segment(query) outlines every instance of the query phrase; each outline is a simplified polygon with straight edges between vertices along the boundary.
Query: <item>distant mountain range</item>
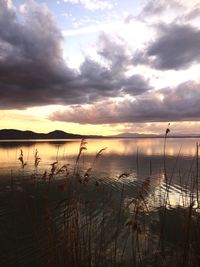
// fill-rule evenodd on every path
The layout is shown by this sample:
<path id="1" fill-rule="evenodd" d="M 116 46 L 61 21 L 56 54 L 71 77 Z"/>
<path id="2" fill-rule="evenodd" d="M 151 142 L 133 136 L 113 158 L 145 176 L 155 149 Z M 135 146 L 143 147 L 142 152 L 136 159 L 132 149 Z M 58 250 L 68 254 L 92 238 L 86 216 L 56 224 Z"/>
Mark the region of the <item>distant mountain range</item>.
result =
<path id="1" fill-rule="evenodd" d="M 0 140 L 18 140 L 45 139 L 72 139 L 93 138 L 161 138 L 165 135 L 146 134 L 132 133 L 123 133 L 116 135 L 110 136 L 90 135 L 84 135 L 68 133 L 63 131 L 57 130 L 47 133 L 36 133 L 32 131 L 24 131 L 12 129 L 2 129 L 4 130 L 0 130 Z M 200 137 L 200 136 L 196 135 L 187 134 L 189 135 L 178 134 L 174 135 L 170 134 L 169 137 L 178 138 L 185 138 L 185 137 L 189 138 L 196 137 Z"/>
<path id="2" fill-rule="evenodd" d="M 2 129 L 4 130 L 0 130 L 0 140 L 15 140 L 40 139 L 73 139 L 92 138 L 99 138 L 103 136 L 97 136 L 91 135 L 85 136 L 77 134 L 67 133 L 63 131 L 57 130 L 47 133 L 48 134 L 42 133 L 36 133 L 32 131 L 24 131 L 12 129 Z"/>
<path id="3" fill-rule="evenodd" d="M 161 137 L 161 136 L 153 134 L 147 134 L 131 133 L 121 133 L 117 135 L 112 136 L 114 137 L 121 138 L 135 138 L 150 137 L 148 138 L 153 137 L 151 138 L 156 137 Z"/>
<path id="4" fill-rule="evenodd" d="M 120 133 L 120 134 L 112 136 L 112 137 L 117 138 L 163 138 L 164 136 L 164 134 L 158 134 L 160 135 L 152 134 L 147 134 L 131 133 Z M 168 136 L 168 138 L 199 138 L 200 136 L 200 135 L 194 134 L 184 134 L 180 133 L 182 134 L 177 133 L 173 134 L 174 133 L 170 133 Z"/>

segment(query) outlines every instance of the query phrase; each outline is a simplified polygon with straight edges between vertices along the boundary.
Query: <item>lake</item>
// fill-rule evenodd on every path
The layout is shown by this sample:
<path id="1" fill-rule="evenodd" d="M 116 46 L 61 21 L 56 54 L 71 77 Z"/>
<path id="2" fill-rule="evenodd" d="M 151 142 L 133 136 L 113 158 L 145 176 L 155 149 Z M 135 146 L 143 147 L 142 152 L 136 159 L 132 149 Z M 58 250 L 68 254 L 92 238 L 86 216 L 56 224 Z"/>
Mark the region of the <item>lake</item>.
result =
<path id="1" fill-rule="evenodd" d="M 93 139 L 87 140 L 87 149 L 83 154 L 82 162 L 89 166 L 96 153 L 103 148 L 106 148 L 101 157 L 97 162 L 95 167 L 97 172 L 102 172 L 111 177 L 114 177 L 121 174 L 121 172 L 135 172 L 138 166 L 141 167 L 140 170 L 143 174 L 148 174 L 150 161 L 151 161 L 153 171 L 156 173 L 160 172 L 163 167 L 163 155 L 164 151 L 163 147 L 164 141 L 162 138 L 156 138 L 150 139 L 146 138 L 130 139 Z M 64 163 L 74 164 L 79 151 L 80 140 L 39 140 L 37 141 L 6 141 L 0 142 L 0 173 L 1 175 L 12 170 L 14 171 L 20 168 L 20 163 L 18 159 L 20 154 L 20 150 L 23 149 L 24 159 L 27 163 L 26 169 L 31 170 L 34 166 L 34 155 L 37 148 L 41 161 L 39 165 L 41 170 L 48 170 L 50 164 L 55 161 L 59 161 L 61 164 Z M 181 163 L 181 169 L 195 156 L 196 150 L 196 143 L 200 140 L 193 138 L 188 139 L 182 138 L 169 138 L 167 141 L 166 150 L 165 154 L 169 161 L 168 166 L 170 169 L 174 159 L 175 161 L 178 156 Z M 182 162 L 183 159 L 184 165 Z"/>
<path id="2" fill-rule="evenodd" d="M 193 138 L 167 138 L 164 153 L 164 139 L 160 138 L 117 139 L 88 139 L 84 145 L 79 158 L 80 146 L 80 140 L 64 140 L 0 141 L 0 199 L 1 255 L 0 266 L 134 266 L 173 266 L 181 266 L 183 260 L 192 266 L 198 266 L 199 257 L 194 250 L 200 245 L 193 242 L 192 236 L 200 234 L 191 230 L 183 233 L 185 218 L 189 213 L 191 217 L 187 217 L 190 223 L 189 227 L 198 223 L 199 217 L 198 200 L 199 172 L 196 143 L 200 140 Z"/>

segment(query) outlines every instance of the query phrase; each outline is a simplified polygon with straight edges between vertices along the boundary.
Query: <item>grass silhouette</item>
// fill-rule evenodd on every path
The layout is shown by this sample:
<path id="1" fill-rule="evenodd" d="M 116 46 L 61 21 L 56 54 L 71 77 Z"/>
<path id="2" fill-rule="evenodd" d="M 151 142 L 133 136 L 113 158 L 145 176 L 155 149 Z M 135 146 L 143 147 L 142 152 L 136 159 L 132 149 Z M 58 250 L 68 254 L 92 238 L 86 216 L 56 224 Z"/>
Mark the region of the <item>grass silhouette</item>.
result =
<path id="1" fill-rule="evenodd" d="M 14 219 L 12 231 L 2 229 L 6 250 L 4 257 L 0 259 L 1 266 L 62 266 L 83 267 L 152 266 L 156 267 L 173 266 L 200 266 L 200 225 L 198 169 L 198 146 L 194 161 L 196 158 L 196 174 L 190 169 L 185 184 L 180 173 L 181 189 L 179 193 L 179 204 L 174 206 L 171 203 L 172 184 L 174 172 L 168 175 L 166 164 L 167 159 L 165 153 L 169 131 L 167 127 L 164 143 L 163 171 L 164 179 L 159 185 L 154 185 L 154 178 L 151 163 L 150 167 L 150 175 L 137 183 L 127 181 L 130 175 L 126 172 L 120 174 L 116 180 L 112 180 L 108 183 L 93 174 L 97 160 L 102 156 L 106 148 L 101 149 L 94 157 L 89 167 L 85 169 L 80 166 L 80 161 L 87 149 L 87 143 L 85 139 L 81 140 L 79 150 L 73 166 L 68 164 L 60 165 L 58 161 L 51 162 L 49 170 L 39 172 L 41 159 L 37 150 L 34 155 L 34 172 L 30 174 L 26 173 L 27 164 L 24 160 L 23 150 L 20 151 L 19 160 L 23 171 L 20 177 L 16 177 L 11 173 L 11 189 L 3 199 L 10 215 Z M 31 239 L 26 248 L 20 243 L 21 238 Z M 21 192 L 16 188 L 20 179 Z M 14 239 L 15 243 L 11 244 L 9 239 Z M 180 154 L 178 154 L 175 164 L 179 160 Z M 18 234 L 20 228 L 24 236 Z"/>

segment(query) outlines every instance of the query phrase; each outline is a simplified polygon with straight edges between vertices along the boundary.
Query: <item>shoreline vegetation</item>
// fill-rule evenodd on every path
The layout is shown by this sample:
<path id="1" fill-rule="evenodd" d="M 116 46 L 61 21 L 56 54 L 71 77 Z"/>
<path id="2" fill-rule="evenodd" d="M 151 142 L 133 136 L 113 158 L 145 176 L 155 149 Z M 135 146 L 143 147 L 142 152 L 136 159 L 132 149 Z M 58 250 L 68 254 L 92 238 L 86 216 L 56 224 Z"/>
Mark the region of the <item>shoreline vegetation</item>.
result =
<path id="1" fill-rule="evenodd" d="M 52 162 L 48 170 L 40 170 L 40 151 L 35 151 L 32 171 L 26 171 L 27 165 L 22 149 L 18 158 L 20 171 L 16 172 L 11 171 L 9 181 L 5 181 L 0 195 L 1 201 L 5 206 L 5 214 L 1 213 L 2 222 L 1 227 L 1 239 L 3 243 L 1 247 L 2 256 L 0 262 L 3 266 L 32 266 L 63 267 L 67 266 L 74 267 L 150 267 L 173 267 L 195 267 L 200 266 L 200 224 L 199 179 L 199 143 L 196 144 L 196 152 L 186 178 L 180 169 L 178 176 L 180 184 L 176 189 L 179 201 L 177 205 L 173 203 L 173 194 L 172 185 L 175 174 L 173 169 L 169 172 L 167 168 L 167 159 L 165 153 L 170 130 L 167 128 L 163 142 L 163 166 L 159 179 L 156 178 L 149 164 L 149 176 L 141 178 L 137 169 L 135 181 L 130 179 L 131 174 L 127 172 L 122 173 L 115 179 L 110 179 L 109 183 L 95 174 L 95 167 L 107 148 L 102 148 L 93 158 L 88 167 L 84 165 L 84 155 L 87 151 L 87 139 L 81 139 L 79 150 L 73 166 L 67 164 L 62 165 L 57 161 Z M 181 158 L 179 153 L 174 164 L 174 168 Z M 6 223 L 6 217 L 13 219 Z"/>

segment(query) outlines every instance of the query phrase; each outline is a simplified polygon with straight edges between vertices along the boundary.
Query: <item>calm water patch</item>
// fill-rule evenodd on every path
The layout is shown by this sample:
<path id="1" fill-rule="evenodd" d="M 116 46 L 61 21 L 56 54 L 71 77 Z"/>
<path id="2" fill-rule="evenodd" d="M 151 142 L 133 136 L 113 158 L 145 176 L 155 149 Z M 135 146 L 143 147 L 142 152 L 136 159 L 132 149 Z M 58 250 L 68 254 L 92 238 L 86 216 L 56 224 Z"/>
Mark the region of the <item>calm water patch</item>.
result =
<path id="1" fill-rule="evenodd" d="M 181 228 L 175 226 L 177 222 L 183 227 L 190 208 L 197 218 L 190 223 L 195 225 L 198 220 L 198 163 L 196 153 L 196 145 L 198 139 L 177 139 L 168 138 L 165 154 L 166 166 L 166 172 L 164 172 L 164 139 L 143 139 L 95 139 L 87 140 L 86 148 L 76 163 L 80 147 L 80 140 L 11 141 L 7 142 L 0 142 L 0 241 L 0 262 L 2 266 L 70 266 L 79 266 L 81 261 L 83 266 L 89 266 L 88 262 L 94 266 L 132 266 L 134 261 L 135 266 L 166 266 L 162 258 L 162 253 L 168 253 L 169 266 L 175 260 L 174 247 L 180 255 L 176 266 L 180 266 L 185 250 L 184 244 L 188 244 L 188 232 L 184 238 Z M 197 261 L 194 250 L 191 251 L 192 260 Z M 18 158 L 23 154 L 24 167 Z M 97 154 L 102 148 L 106 148 L 97 158 Z M 36 166 L 36 150 L 38 159 L 38 166 Z M 189 236 L 196 234 L 190 231 Z"/>

